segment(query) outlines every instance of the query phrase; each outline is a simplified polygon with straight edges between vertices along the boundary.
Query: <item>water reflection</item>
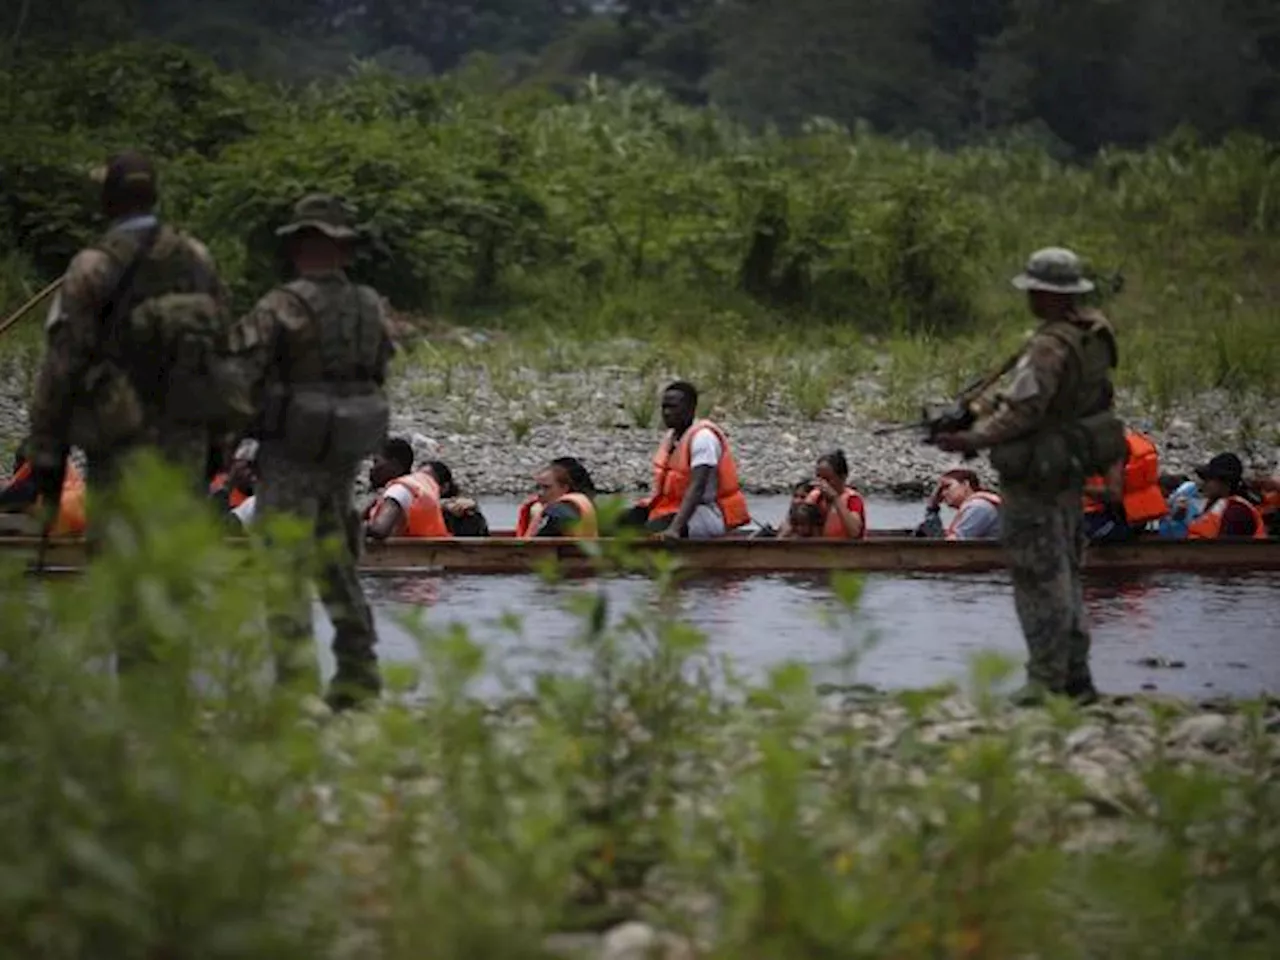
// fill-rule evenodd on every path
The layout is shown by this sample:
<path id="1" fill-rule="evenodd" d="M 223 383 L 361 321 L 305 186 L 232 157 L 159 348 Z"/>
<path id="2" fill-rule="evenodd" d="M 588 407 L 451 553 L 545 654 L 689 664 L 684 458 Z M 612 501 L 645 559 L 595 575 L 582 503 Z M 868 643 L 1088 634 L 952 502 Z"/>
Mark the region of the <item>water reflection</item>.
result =
<path id="1" fill-rule="evenodd" d="M 995 649 L 1021 661 L 1025 655 L 1006 574 L 995 572 L 975 575 L 867 576 L 857 616 L 840 630 L 827 622 L 837 609 L 825 576 L 779 575 L 695 579 L 680 586 L 672 612 L 708 633 L 714 651 L 730 654 L 738 671 L 756 677 L 783 660 L 794 659 L 809 663 L 820 678 L 838 679 L 834 665 L 849 643 L 871 646 L 860 665 L 859 679 L 887 687 L 915 686 L 964 678 L 972 654 Z M 1149 574 L 1086 578 L 1085 599 L 1093 629 L 1095 673 L 1105 690 L 1123 693 L 1152 688 L 1183 695 L 1248 695 L 1280 690 L 1280 573 L 1226 578 L 1159 571 Z M 532 576 L 425 576 L 367 581 L 378 607 L 382 657 L 391 660 L 417 657 L 416 642 L 399 622 L 406 612 L 416 612 L 428 627 L 462 623 L 491 650 L 491 659 L 515 671 L 550 660 L 571 667 L 570 642 L 581 627 L 564 609 L 569 599 L 589 590 L 603 590 L 616 617 L 630 609 L 653 609 L 654 585 L 640 578 L 548 584 Z M 871 503 L 877 526 L 905 525 L 920 513 L 918 504 Z M 517 637 L 501 619 L 507 613 L 523 618 L 523 631 Z M 319 639 L 327 647 L 330 627 L 317 606 Z M 486 504 L 492 523 L 502 525 L 501 512 Z M 1151 665 L 1182 662 L 1180 670 Z"/>

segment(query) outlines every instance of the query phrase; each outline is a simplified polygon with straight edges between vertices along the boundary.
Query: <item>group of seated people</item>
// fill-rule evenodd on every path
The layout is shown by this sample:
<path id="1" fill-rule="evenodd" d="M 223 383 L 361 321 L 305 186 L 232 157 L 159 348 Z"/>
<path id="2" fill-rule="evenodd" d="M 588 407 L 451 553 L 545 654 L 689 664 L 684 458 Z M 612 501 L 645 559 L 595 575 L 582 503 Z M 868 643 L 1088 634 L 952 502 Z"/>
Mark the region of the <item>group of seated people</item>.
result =
<path id="1" fill-rule="evenodd" d="M 1246 482 L 1240 457 L 1223 452 L 1195 471 L 1198 480 L 1161 474 L 1155 444 L 1140 432 L 1128 430 L 1126 458 L 1105 475 L 1087 480 L 1082 507 L 1085 533 L 1093 541 L 1121 541 L 1155 530 L 1167 538 L 1266 537 L 1280 535 L 1280 478 L 1262 476 Z M 662 419 L 667 429 L 653 457 L 650 496 L 636 502 L 615 523 L 666 538 L 713 539 L 742 529 L 753 523 L 729 440 L 723 429 L 710 420 L 696 418 L 698 395 L 694 386 L 682 381 L 669 384 L 662 397 Z M 416 465 L 411 443 L 395 437 L 382 445 L 368 473 L 374 495 L 364 514 L 366 537 L 374 542 L 393 537 L 488 537 L 489 525 L 475 500 L 462 495 L 447 464 L 435 458 Z M 819 456 L 811 476 L 795 486 L 788 511 L 777 529 L 765 526 L 753 535 L 786 538 L 863 539 L 868 530 L 866 505 L 849 480 L 850 466 L 843 450 Z M 515 535 L 520 538 L 577 536 L 591 538 L 604 534 L 596 509 L 597 490 L 588 469 L 575 457 L 561 457 L 547 463 L 534 477 L 535 491 L 519 506 Z M 1000 496 L 983 488 L 977 472 L 961 467 L 944 472 L 927 500 L 925 520 L 914 530 L 915 536 L 953 540 L 990 539 L 1000 536 Z M 243 528 L 254 521 L 256 442 L 245 440 L 211 482 L 208 494 L 221 510 Z M 85 532 L 84 481 L 70 463 L 54 534 L 76 535 Z M 13 479 L 0 493 L 0 512 L 34 515 L 38 504 L 22 448 L 15 458 Z M 943 506 L 954 512 L 944 528 L 941 516 Z"/>

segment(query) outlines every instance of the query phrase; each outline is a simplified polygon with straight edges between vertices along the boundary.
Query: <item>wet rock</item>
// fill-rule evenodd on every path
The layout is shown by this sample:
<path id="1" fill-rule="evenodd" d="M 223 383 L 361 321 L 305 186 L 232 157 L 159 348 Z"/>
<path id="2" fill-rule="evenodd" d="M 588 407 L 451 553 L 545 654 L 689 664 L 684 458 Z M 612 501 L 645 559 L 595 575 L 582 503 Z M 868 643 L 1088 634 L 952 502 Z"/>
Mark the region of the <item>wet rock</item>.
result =
<path id="1" fill-rule="evenodd" d="M 598 956 L 602 960 L 692 960 L 694 952 L 689 941 L 670 933 L 656 930 L 648 924 L 632 921 L 613 928 L 604 936 Z"/>
<path id="2" fill-rule="evenodd" d="M 1167 741 L 1171 746 L 1194 747 L 1217 752 L 1229 745 L 1235 739 L 1235 732 L 1229 719 L 1221 714 L 1209 713 L 1187 717 L 1180 721 L 1169 734 Z"/>
<path id="3" fill-rule="evenodd" d="M 1162 657 L 1156 657 L 1144 657 L 1134 661 L 1137 665 L 1150 668 L 1173 669 L 1185 669 L 1186 663 L 1180 660 L 1173 660 Z"/>
<path id="4" fill-rule="evenodd" d="M 1078 779 L 1081 790 L 1081 799 L 1088 803 L 1098 815 L 1109 817 L 1123 816 L 1130 812 L 1130 806 L 1126 801 L 1118 772 L 1092 757 L 1073 757 L 1068 765 L 1068 771 Z"/>
<path id="5" fill-rule="evenodd" d="M 1064 745 L 1068 752 L 1078 752 L 1102 740 L 1107 735 L 1101 727 L 1092 725 L 1087 725 L 1078 728 L 1070 733 L 1065 739 Z"/>

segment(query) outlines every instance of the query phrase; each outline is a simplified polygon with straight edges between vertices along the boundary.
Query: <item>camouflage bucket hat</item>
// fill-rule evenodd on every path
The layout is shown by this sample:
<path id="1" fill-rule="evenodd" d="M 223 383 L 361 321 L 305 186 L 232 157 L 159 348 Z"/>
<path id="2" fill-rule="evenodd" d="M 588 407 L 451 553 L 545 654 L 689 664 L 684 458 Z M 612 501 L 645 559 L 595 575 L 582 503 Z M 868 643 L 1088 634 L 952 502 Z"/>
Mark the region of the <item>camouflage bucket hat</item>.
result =
<path id="1" fill-rule="evenodd" d="M 335 240 L 350 240 L 356 238 L 358 234 L 351 222 L 351 212 L 343 202 L 332 196 L 321 194 L 312 194 L 303 198 L 295 204 L 292 221 L 276 230 L 277 236 L 286 237 L 308 230 L 315 230 Z"/>
<path id="2" fill-rule="evenodd" d="M 1036 290 L 1055 293 L 1076 294 L 1086 293 L 1094 289 L 1094 284 L 1083 276 L 1083 267 L 1080 259 L 1073 251 L 1063 248 L 1051 247 L 1039 250 L 1031 255 L 1023 272 L 1011 280 L 1013 286 L 1020 290 Z"/>

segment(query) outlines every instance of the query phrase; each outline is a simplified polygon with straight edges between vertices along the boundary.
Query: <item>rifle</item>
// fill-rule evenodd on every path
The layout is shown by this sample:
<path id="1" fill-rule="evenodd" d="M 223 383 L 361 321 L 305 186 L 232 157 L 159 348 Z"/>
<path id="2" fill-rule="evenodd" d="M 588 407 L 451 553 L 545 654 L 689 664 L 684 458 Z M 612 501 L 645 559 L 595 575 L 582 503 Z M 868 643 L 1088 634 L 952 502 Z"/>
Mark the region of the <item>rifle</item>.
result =
<path id="1" fill-rule="evenodd" d="M 46 286 L 32 297 L 16 311 L 0 323 L 0 336 L 5 333 L 36 306 L 48 296 L 60 288 L 64 279 L 60 277 Z"/>
<path id="2" fill-rule="evenodd" d="M 873 435 L 880 436 L 909 431 L 920 431 L 926 443 L 932 442 L 940 435 L 965 431 L 975 423 L 979 416 L 978 401 L 996 382 L 1013 368 L 1021 358 L 1024 352 L 1021 348 L 994 371 L 969 383 L 951 401 L 926 403 L 922 405 L 920 419 L 914 422 L 879 428 L 873 431 Z"/>

